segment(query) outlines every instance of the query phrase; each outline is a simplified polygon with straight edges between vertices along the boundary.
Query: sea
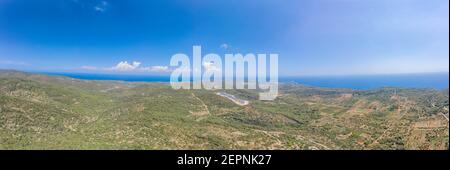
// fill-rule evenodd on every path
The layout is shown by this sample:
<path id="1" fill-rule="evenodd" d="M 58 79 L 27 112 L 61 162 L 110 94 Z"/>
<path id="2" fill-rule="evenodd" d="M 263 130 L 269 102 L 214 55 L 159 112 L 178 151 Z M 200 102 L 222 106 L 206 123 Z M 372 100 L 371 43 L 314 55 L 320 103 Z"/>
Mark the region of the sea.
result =
<path id="1" fill-rule="evenodd" d="M 439 90 L 448 89 L 449 87 L 449 73 L 435 73 L 401 74 L 368 75 L 337 76 L 279 76 L 279 83 L 287 83 L 292 82 L 309 86 L 329 88 L 343 88 L 359 90 L 365 90 L 386 87 L 415 88 L 430 88 Z M 45 74 L 55 76 L 64 76 L 78 79 L 89 80 L 111 80 L 133 82 L 169 82 L 171 78 L 167 75 L 165 76 L 143 75 L 133 75 L 111 74 L 76 73 L 43 73 Z"/>

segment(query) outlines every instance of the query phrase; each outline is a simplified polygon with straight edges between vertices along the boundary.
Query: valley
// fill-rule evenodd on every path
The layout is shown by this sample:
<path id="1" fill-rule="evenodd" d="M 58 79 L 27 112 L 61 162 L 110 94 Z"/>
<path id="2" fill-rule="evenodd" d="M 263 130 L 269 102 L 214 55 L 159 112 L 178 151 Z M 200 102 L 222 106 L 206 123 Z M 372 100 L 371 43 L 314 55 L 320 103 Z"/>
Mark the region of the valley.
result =
<path id="1" fill-rule="evenodd" d="M 294 83 L 281 83 L 279 89 L 279 96 L 273 101 L 258 101 L 258 91 L 250 90 L 174 90 L 166 83 L 154 83 L 84 80 L 75 79 L 61 76 L 51 76 L 6 70 L 0 70 L 0 149 L 307 149 L 346 150 L 399 149 L 448 150 L 449 136 L 448 110 L 449 93 L 448 89 L 444 90 L 405 88 L 381 88 L 370 90 L 337 89 L 312 87 Z"/>

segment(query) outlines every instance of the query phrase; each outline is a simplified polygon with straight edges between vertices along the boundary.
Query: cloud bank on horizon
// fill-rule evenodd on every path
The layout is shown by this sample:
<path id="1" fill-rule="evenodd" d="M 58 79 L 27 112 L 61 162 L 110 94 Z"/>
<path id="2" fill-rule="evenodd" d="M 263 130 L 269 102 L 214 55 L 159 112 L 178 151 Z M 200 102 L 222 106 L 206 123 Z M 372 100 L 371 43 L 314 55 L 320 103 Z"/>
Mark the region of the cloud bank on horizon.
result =
<path id="1" fill-rule="evenodd" d="M 153 66 L 143 67 L 141 66 L 141 62 L 134 61 L 130 63 L 127 62 L 129 61 L 120 61 L 118 64 L 112 67 L 104 68 L 99 68 L 94 66 L 90 66 L 84 65 L 86 66 L 81 66 L 80 69 L 86 71 L 94 71 L 113 72 L 150 72 L 161 73 L 170 72 L 169 67 L 167 66 Z"/>
<path id="2" fill-rule="evenodd" d="M 170 71 L 169 62 L 172 55 L 179 53 L 191 54 L 192 46 L 201 45 L 205 53 L 279 53 L 279 75 L 310 75 L 404 73 L 433 72 L 449 72 L 449 0 L 401 0 L 397 1 L 385 0 L 368 0 L 364 1 L 348 0 L 285 0 L 257 0 L 239 1 L 219 0 L 211 1 L 193 0 L 189 1 L 141 0 L 120 1 L 116 0 L 42 0 L 38 1 L 20 0 L 0 0 L 0 68 L 45 71 L 81 70 L 95 72 L 123 72 L 164 73 Z"/>

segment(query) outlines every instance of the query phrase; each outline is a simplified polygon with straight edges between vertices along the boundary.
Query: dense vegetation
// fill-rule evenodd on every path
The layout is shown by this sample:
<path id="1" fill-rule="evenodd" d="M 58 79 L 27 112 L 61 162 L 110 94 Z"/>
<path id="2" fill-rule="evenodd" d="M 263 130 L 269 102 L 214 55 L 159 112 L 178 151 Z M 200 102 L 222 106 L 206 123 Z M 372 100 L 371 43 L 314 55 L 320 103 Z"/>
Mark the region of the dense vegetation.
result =
<path id="1" fill-rule="evenodd" d="M 357 91 L 345 89 L 328 89 L 311 87 L 290 83 L 281 85 L 279 97 L 273 101 L 258 101 L 256 91 L 244 90 L 228 90 L 228 92 L 242 99 L 249 100 L 250 105 L 240 106 L 225 98 L 214 94 L 218 91 L 196 90 L 173 90 L 167 84 L 157 83 L 132 83 L 113 81 L 89 81 L 11 71 L 0 71 L 0 149 L 448 149 L 449 137 L 448 116 L 449 90 L 386 88 L 363 91 Z"/>

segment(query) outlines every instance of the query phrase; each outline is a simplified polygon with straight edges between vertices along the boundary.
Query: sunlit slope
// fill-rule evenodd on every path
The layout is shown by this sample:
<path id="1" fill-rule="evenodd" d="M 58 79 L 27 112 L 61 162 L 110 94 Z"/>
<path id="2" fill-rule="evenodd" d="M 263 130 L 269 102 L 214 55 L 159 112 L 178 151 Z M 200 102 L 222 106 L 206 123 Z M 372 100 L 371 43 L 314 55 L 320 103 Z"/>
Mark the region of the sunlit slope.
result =
<path id="1" fill-rule="evenodd" d="M 448 90 L 386 88 L 366 91 L 357 91 L 342 89 L 328 89 L 309 87 L 296 84 L 283 84 L 280 88 L 280 95 L 275 101 L 258 101 L 256 91 L 242 90 L 231 90 L 223 91 L 244 100 L 250 101 L 248 105 L 240 106 L 227 98 L 217 95 L 218 91 L 196 90 L 173 90 L 167 84 L 155 83 L 131 83 L 112 81 L 88 81 L 62 77 L 56 77 L 12 71 L 0 71 L 0 149 L 448 149 Z"/>

